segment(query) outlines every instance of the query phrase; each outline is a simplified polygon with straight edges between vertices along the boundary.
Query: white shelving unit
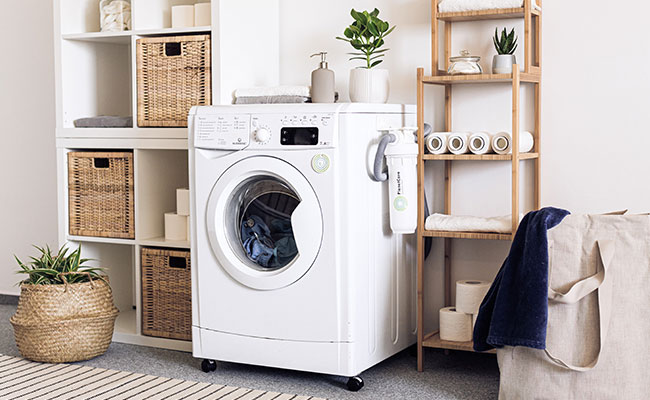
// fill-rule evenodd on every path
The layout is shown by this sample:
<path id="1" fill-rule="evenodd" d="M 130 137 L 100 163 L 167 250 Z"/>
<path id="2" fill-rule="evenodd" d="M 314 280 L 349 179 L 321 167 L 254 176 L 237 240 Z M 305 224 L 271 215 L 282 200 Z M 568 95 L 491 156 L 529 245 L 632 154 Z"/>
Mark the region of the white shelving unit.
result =
<path id="1" fill-rule="evenodd" d="M 116 305 L 121 311 L 115 326 L 114 341 L 186 351 L 191 351 L 191 342 L 143 336 L 141 332 L 141 285 L 140 256 L 142 247 L 155 247 L 189 249 L 189 241 L 169 241 L 164 239 L 164 213 L 175 210 L 175 188 L 188 187 L 188 133 L 186 128 L 154 128 L 137 126 L 136 40 L 143 37 L 210 33 L 212 46 L 212 104 L 229 104 L 232 100 L 232 91 L 238 87 L 278 85 L 279 76 L 279 0 L 132 0 L 132 30 L 120 32 L 99 32 L 99 0 L 55 0 L 56 127 L 59 215 L 59 243 L 82 244 L 83 256 L 99 260 L 96 264 L 107 267 Z M 74 150 L 102 150 L 130 150 L 134 152 L 135 239 L 122 239 L 70 236 L 68 232 L 67 152 Z M 171 6 L 210 1 L 212 26 L 171 29 Z M 98 115 L 133 116 L 134 126 L 125 128 L 74 128 L 74 119 Z"/>

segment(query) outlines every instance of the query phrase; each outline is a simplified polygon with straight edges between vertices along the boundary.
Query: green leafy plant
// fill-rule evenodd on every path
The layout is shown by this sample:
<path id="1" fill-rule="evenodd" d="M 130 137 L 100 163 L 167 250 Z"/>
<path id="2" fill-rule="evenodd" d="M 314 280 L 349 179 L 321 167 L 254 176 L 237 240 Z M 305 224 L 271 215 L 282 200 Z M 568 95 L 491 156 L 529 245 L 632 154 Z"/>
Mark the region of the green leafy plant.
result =
<path id="1" fill-rule="evenodd" d="M 371 12 L 366 11 L 358 12 L 352 9 L 350 14 L 354 18 L 354 22 L 344 30 L 344 37 L 336 37 L 336 39 L 342 40 L 348 42 L 357 52 L 347 53 L 352 56 L 349 60 L 363 60 L 366 64 L 360 68 L 370 69 L 381 63 L 385 54 L 389 49 L 379 49 L 385 44 L 384 40 L 395 28 L 395 26 L 390 27 L 389 23 L 378 18 L 379 10 L 376 8 Z"/>
<path id="2" fill-rule="evenodd" d="M 519 39 L 515 36 L 514 27 L 508 34 L 506 28 L 503 28 L 500 38 L 498 32 L 498 28 L 495 28 L 495 35 L 493 39 L 494 45 L 496 50 L 499 55 L 512 55 L 517 47 L 517 39 Z"/>
<path id="3" fill-rule="evenodd" d="M 105 279 L 101 273 L 105 269 L 98 267 L 90 267 L 83 265 L 92 259 L 81 258 L 81 246 L 71 252 L 64 244 L 55 255 L 47 245 L 45 248 L 33 246 L 40 253 L 38 257 L 30 257 L 31 262 L 24 263 L 14 255 L 20 269 L 17 273 L 23 274 L 27 274 L 28 278 L 21 283 L 27 284 L 42 285 L 53 284 L 76 283 L 88 282 L 92 279 Z"/>

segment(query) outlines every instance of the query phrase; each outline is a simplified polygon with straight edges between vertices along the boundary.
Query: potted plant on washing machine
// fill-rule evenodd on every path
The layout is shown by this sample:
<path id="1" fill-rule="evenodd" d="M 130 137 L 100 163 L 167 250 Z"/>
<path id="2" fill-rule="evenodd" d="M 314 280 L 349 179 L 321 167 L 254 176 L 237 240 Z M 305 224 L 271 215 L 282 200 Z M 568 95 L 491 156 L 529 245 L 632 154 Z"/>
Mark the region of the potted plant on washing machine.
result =
<path id="1" fill-rule="evenodd" d="M 21 293 L 16 313 L 9 319 L 14 329 L 16 343 L 23 357 L 35 361 L 52 363 L 81 361 L 103 354 L 108 348 L 112 339 L 114 324 L 118 311 L 113 302 L 112 292 L 102 268 L 84 265 L 91 260 L 81 258 L 81 246 L 70 253 L 65 245 L 55 254 L 47 247 L 43 248 L 34 246 L 40 253 L 38 257 L 30 257 L 32 262 L 24 263 L 16 257 L 20 269 L 17 273 L 26 274 L 28 278 L 20 283 Z"/>
<path id="2" fill-rule="evenodd" d="M 349 54 L 353 56 L 349 60 L 363 60 L 363 65 L 350 71 L 349 88 L 349 94 L 352 102 L 380 103 L 386 103 L 389 95 L 389 74 L 387 69 L 380 69 L 375 67 L 383 62 L 383 58 L 389 49 L 381 47 L 385 44 L 384 39 L 396 28 L 388 23 L 378 18 L 379 10 L 375 8 L 372 12 L 365 11 L 359 12 L 352 9 L 350 14 L 354 18 L 354 22 L 344 30 L 344 37 L 336 38 L 347 42 L 356 50 Z"/>

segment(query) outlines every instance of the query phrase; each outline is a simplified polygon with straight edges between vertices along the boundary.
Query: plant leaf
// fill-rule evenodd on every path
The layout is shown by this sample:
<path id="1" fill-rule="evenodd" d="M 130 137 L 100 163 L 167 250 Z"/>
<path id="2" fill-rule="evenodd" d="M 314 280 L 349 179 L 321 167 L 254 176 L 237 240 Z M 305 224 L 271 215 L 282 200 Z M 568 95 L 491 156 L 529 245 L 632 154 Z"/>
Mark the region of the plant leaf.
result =
<path id="1" fill-rule="evenodd" d="M 372 68 L 381 63 L 382 61 L 383 63 L 383 60 L 379 60 L 374 62 L 370 65 L 370 68 Z"/>

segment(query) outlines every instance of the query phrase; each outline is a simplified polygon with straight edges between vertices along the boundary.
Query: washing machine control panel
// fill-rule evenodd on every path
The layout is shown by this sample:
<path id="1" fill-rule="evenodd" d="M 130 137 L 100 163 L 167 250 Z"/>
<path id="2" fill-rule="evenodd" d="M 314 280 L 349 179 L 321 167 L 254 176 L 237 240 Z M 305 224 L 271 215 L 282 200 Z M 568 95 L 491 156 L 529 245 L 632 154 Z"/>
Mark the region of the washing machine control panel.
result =
<path id="1" fill-rule="evenodd" d="M 249 149 L 295 149 L 333 146 L 335 125 L 334 120 L 334 114 L 328 113 L 316 113 L 312 114 L 260 114 L 251 116 L 252 138 Z"/>
<path id="2" fill-rule="evenodd" d="M 299 114 L 201 114 L 195 115 L 193 123 L 194 141 L 195 147 L 200 148 L 225 150 L 262 149 L 270 150 L 274 149 L 291 150 L 333 147 L 335 138 L 335 115 L 331 113 Z"/>
<path id="3" fill-rule="evenodd" d="M 207 115 L 196 115 L 194 121 L 194 138 L 195 146 L 205 148 L 231 150 L 239 150 L 247 147 L 250 141 L 251 133 L 251 115 L 231 114 L 211 115 Z"/>

